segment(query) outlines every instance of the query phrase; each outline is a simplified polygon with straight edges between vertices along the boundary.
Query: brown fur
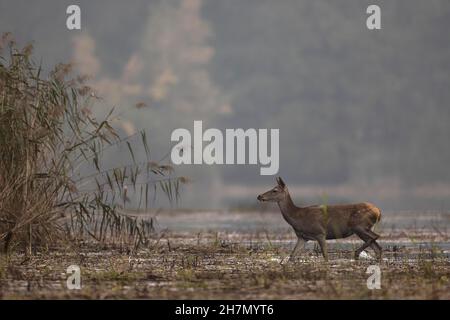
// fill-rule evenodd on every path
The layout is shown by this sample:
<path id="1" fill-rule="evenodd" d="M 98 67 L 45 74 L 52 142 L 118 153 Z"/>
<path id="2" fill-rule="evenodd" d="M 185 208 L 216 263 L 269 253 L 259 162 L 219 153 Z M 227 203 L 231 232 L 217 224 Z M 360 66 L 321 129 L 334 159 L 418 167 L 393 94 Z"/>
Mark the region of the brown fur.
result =
<path id="1" fill-rule="evenodd" d="M 381 248 L 376 241 L 379 236 L 372 231 L 373 225 L 381 220 L 381 212 L 377 207 L 372 204 L 367 202 L 354 204 L 336 205 L 316 205 L 305 207 L 298 207 L 293 203 L 286 185 L 281 178 L 277 178 L 278 185 L 267 192 L 258 196 L 258 200 L 277 202 L 284 218 L 293 228 L 298 238 L 298 242 L 291 255 L 292 259 L 305 241 L 312 240 L 318 241 L 320 245 L 325 259 L 328 259 L 326 244 L 326 239 L 336 239 L 348 237 L 354 234 L 358 235 L 365 243 L 355 253 L 356 260 L 362 251 L 369 246 L 376 252 L 378 258 L 381 259 Z"/>

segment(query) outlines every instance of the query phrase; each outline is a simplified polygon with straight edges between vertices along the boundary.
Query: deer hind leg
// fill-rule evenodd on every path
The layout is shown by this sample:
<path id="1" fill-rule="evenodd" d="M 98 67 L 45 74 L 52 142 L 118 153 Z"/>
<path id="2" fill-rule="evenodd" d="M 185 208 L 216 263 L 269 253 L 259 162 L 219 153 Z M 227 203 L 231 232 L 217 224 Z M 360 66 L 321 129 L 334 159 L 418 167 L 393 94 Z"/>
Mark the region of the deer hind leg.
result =
<path id="1" fill-rule="evenodd" d="M 323 237 L 319 237 L 316 239 L 318 242 L 321 248 L 322 253 L 325 260 L 326 261 L 328 261 L 328 252 L 327 247 L 326 238 L 324 235 Z"/>
<path id="2" fill-rule="evenodd" d="M 365 229 L 359 228 L 354 230 L 357 235 L 365 242 L 362 246 L 355 251 L 355 259 L 357 260 L 362 251 L 363 251 L 369 246 L 374 250 L 376 254 L 378 259 L 381 259 L 381 255 L 382 249 L 376 241 L 379 237 L 380 236 L 369 229 Z"/>
<path id="3" fill-rule="evenodd" d="M 292 261 L 296 255 L 302 251 L 303 251 L 306 242 L 303 238 L 299 237 L 298 236 L 297 242 L 294 248 L 289 257 L 289 261 Z"/>
<path id="4" fill-rule="evenodd" d="M 378 260 L 381 260 L 382 252 L 382 248 L 376 241 L 380 236 L 371 230 L 370 229 L 366 231 L 372 236 L 371 247 L 375 252 Z"/>
<path id="5" fill-rule="evenodd" d="M 360 237 L 365 243 L 359 248 L 355 251 L 354 256 L 355 260 L 358 260 L 361 253 L 363 251 L 368 247 L 372 245 L 373 240 L 369 238 L 369 239 L 365 237 L 360 236 Z"/>
<path id="6" fill-rule="evenodd" d="M 382 255 L 382 249 L 380 245 L 375 241 L 377 240 L 373 240 L 371 244 L 371 247 L 375 252 L 378 260 L 381 261 Z"/>

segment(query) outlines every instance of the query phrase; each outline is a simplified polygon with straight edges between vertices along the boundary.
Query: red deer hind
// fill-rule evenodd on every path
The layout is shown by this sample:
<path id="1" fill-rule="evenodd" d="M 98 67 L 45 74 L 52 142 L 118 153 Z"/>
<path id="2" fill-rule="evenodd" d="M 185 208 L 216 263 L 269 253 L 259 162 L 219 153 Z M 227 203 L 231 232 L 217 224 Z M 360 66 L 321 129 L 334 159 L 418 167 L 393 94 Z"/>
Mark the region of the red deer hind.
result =
<path id="1" fill-rule="evenodd" d="M 334 239 L 345 238 L 355 234 L 364 241 L 363 245 L 355 251 L 355 259 L 358 259 L 362 251 L 369 247 L 374 250 L 379 260 L 381 260 L 382 248 L 376 241 L 380 236 L 372 231 L 372 227 L 381 219 L 381 212 L 377 207 L 369 203 L 363 203 L 339 205 L 327 205 L 320 206 L 316 205 L 305 207 L 297 207 L 293 202 L 290 196 L 287 186 L 281 178 L 276 178 L 277 185 L 272 189 L 258 196 L 257 200 L 262 201 L 277 202 L 284 219 L 292 226 L 298 238 L 297 242 L 295 247 L 290 255 L 290 261 L 294 258 L 296 254 L 304 248 L 305 243 L 309 240 L 314 240 L 318 242 L 325 260 L 328 261 L 328 256 L 326 239 Z"/>

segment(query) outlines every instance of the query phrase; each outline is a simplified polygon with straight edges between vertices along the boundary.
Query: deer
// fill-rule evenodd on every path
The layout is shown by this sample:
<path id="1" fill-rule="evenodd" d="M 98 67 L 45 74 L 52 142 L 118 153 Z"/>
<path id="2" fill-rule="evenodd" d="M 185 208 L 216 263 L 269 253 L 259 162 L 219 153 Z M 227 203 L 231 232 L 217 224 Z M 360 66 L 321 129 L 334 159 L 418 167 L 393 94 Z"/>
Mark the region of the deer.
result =
<path id="1" fill-rule="evenodd" d="M 377 259 L 381 261 L 382 248 L 376 241 L 380 236 L 372 230 L 373 226 L 381 220 L 381 210 L 369 202 L 350 204 L 328 205 L 313 205 L 305 207 L 297 207 L 292 200 L 285 182 L 279 177 L 276 178 L 277 185 L 270 190 L 257 196 L 257 200 L 264 202 L 276 202 L 284 219 L 294 230 L 297 237 L 297 242 L 289 257 L 289 261 L 292 261 L 304 248 L 307 241 L 313 240 L 318 242 L 324 258 L 328 262 L 327 239 L 339 239 L 348 237 L 355 234 L 365 243 L 354 252 L 354 259 L 358 260 L 361 252 L 370 247 L 375 251 Z"/>

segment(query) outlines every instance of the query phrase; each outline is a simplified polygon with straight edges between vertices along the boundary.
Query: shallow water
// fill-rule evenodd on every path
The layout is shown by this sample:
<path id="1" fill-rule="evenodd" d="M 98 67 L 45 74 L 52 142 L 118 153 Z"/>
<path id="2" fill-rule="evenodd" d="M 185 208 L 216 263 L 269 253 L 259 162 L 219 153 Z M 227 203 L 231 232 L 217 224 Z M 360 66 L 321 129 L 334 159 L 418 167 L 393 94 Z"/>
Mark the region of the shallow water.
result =
<path id="1" fill-rule="evenodd" d="M 288 263 L 288 257 L 296 242 L 296 235 L 278 212 L 160 212 L 156 218 L 158 232 L 152 235 L 149 247 L 142 247 L 131 256 L 128 246 L 120 244 L 100 245 L 95 242 L 84 242 L 73 251 L 64 247 L 57 251 L 39 253 L 26 261 L 23 253 L 15 255 L 1 286 L 0 297 L 13 298 L 85 298 L 204 299 L 218 298 L 237 299 L 277 299 L 338 298 L 367 299 L 404 298 L 449 299 L 450 242 L 449 215 L 444 213 L 385 213 L 382 222 L 375 230 L 382 235 L 378 242 L 383 248 L 383 261 L 379 263 L 371 249 L 362 253 L 358 262 L 354 258 L 354 250 L 363 244 L 355 235 L 344 239 L 328 240 L 329 263 L 325 263 L 316 242 L 310 241 L 306 244 L 306 250 Z M 66 290 L 67 266 L 75 263 L 81 265 L 84 290 Z M 374 292 L 367 289 L 367 266 L 380 264 L 383 274 L 382 290 Z"/>
<path id="2" fill-rule="evenodd" d="M 208 230 L 225 231 L 252 231 L 259 230 L 278 231 L 290 228 L 284 220 L 279 212 L 245 212 L 223 211 L 207 211 L 205 212 L 183 212 L 161 213 L 157 215 L 156 219 L 159 227 L 168 229 L 174 231 L 204 231 Z M 416 229 L 427 230 L 446 233 L 450 226 L 450 212 L 384 212 L 382 218 L 379 228 L 386 229 Z"/>
<path id="3" fill-rule="evenodd" d="M 284 220 L 279 212 L 255 212 L 209 211 L 207 212 L 186 212 L 162 213 L 156 218 L 158 228 L 176 232 L 196 233 L 201 232 L 220 232 L 229 234 L 229 241 L 233 241 L 232 235 L 236 234 L 240 244 L 252 246 L 253 239 L 242 239 L 242 234 L 251 234 L 257 232 L 266 232 L 271 235 L 270 245 L 291 249 L 295 244 L 295 236 L 291 228 Z M 424 213 L 414 212 L 384 212 L 382 221 L 375 229 L 383 236 L 378 241 L 385 251 L 390 252 L 390 259 L 405 259 L 407 251 L 407 258 L 415 260 L 422 258 L 429 258 L 433 255 L 450 258 L 450 213 L 428 212 Z M 345 239 L 329 240 L 329 249 L 337 251 L 352 251 L 360 245 L 360 240 L 354 236 Z M 310 240 L 306 245 L 306 249 L 313 250 L 317 244 Z"/>

